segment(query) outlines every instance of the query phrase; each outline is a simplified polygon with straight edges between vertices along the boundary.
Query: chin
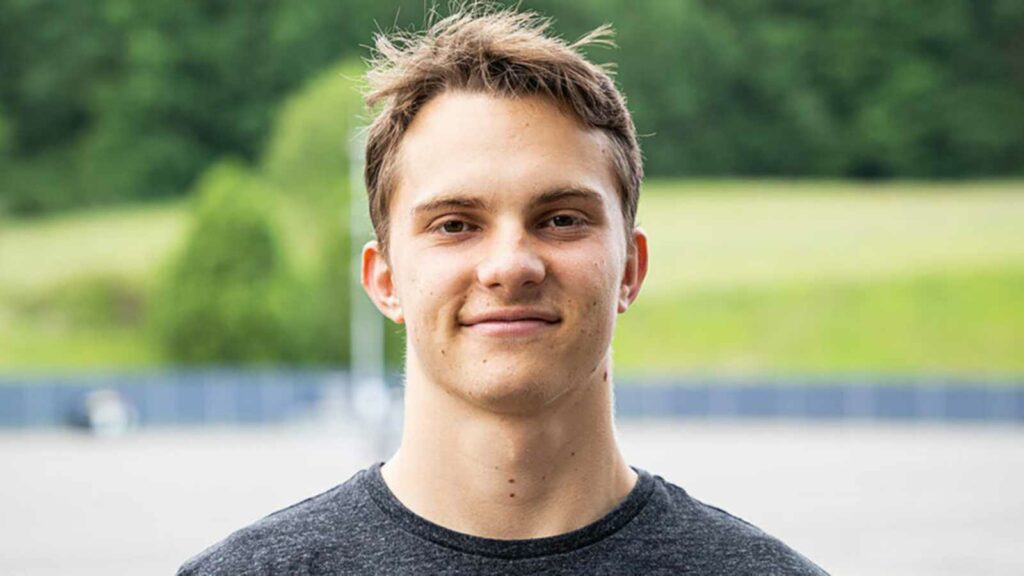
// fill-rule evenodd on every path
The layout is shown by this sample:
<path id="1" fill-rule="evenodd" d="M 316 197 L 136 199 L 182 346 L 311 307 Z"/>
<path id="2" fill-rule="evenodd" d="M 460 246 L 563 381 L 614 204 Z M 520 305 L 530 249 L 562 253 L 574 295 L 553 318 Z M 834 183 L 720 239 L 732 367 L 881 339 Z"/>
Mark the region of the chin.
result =
<path id="1" fill-rule="evenodd" d="M 475 375 L 456 379 L 469 385 L 458 392 L 474 405 L 496 413 L 526 415 L 540 412 L 566 393 L 569 389 L 566 385 L 570 380 L 563 378 L 552 378 L 551 374 L 531 374 L 499 369 L 489 373 Z"/>

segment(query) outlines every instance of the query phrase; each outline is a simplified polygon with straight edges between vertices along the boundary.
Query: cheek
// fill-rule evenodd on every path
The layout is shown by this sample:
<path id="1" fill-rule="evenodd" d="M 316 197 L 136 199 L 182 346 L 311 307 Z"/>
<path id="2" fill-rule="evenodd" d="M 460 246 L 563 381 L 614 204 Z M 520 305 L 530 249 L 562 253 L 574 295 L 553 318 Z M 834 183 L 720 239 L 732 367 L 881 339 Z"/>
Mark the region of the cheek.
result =
<path id="1" fill-rule="evenodd" d="M 406 329 L 411 337 L 418 338 L 427 333 L 447 329 L 455 322 L 454 315 L 464 292 L 465 274 L 458 266 L 459 262 L 452 259 L 424 256 L 419 258 L 403 262 L 401 268 L 405 273 L 396 278 L 396 286 L 406 319 Z"/>
<path id="2" fill-rule="evenodd" d="M 579 265 L 573 268 L 571 276 L 567 282 L 567 288 L 573 300 L 579 299 L 579 306 L 576 307 L 580 315 L 580 322 L 590 337 L 608 336 L 614 325 L 616 315 L 619 278 L 614 268 L 615 264 L 608 259 L 591 258 L 579 260 Z"/>
<path id="3" fill-rule="evenodd" d="M 585 270 L 579 272 L 580 279 L 586 286 L 600 306 L 616 300 L 620 281 L 617 266 L 612 257 L 606 258 L 592 258 L 587 261 Z"/>

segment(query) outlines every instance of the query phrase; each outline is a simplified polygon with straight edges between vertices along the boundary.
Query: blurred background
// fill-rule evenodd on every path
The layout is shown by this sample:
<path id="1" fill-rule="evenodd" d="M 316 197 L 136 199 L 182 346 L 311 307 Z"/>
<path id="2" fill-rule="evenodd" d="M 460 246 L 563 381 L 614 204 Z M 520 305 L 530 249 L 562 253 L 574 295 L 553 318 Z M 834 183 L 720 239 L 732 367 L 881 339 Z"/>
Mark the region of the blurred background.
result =
<path id="1" fill-rule="evenodd" d="M 524 1 L 518 4 L 554 18 L 554 31 L 571 40 L 607 21 L 615 26 L 619 48 L 590 50 L 594 62 L 612 62 L 642 138 L 647 174 L 638 213 L 653 252 L 650 275 L 638 303 L 620 319 L 615 341 L 616 405 L 627 457 L 782 538 L 835 574 L 1020 574 L 1024 565 L 1013 547 L 1024 535 L 1024 317 L 1024 4 L 1014 0 L 816 2 L 811 0 L 628 2 L 624 0 Z M 267 513 L 329 487 L 390 452 L 400 423 L 402 330 L 381 320 L 354 284 L 352 256 L 369 236 L 359 154 L 359 130 L 369 120 L 358 93 L 374 32 L 423 28 L 428 4 L 416 1 L 174 2 L 3 0 L 0 4 L 0 459 L 6 468 L 0 478 L 0 573 L 170 573 L 184 558 Z"/>

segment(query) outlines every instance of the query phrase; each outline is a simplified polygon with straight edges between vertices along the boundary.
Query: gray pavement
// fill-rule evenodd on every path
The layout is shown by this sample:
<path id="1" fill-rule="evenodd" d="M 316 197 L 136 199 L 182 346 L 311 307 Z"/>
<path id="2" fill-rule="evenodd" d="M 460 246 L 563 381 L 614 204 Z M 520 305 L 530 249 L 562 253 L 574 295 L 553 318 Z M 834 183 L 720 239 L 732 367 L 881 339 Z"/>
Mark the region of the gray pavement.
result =
<path id="1" fill-rule="evenodd" d="M 837 575 L 1024 574 L 1024 493 L 1024 428 L 818 423 L 628 422 L 620 425 L 620 435 L 628 460 L 684 487 L 695 497 L 728 510 L 772 533 Z M 106 574 L 170 574 L 186 558 L 234 530 L 270 512 L 332 487 L 378 457 L 352 428 L 307 426 L 268 429 L 146 430 L 123 438 L 99 439 L 70 431 L 0 432 L 0 575 Z"/>

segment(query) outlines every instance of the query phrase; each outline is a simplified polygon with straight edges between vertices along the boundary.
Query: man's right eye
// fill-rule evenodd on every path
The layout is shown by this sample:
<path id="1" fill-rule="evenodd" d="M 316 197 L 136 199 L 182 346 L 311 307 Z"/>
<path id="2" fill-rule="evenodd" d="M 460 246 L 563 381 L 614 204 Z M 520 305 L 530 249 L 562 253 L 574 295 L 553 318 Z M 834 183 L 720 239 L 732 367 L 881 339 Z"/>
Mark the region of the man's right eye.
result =
<path id="1" fill-rule="evenodd" d="M 447 234 L 458 234 L 468 230 L 468 226 L 465 221 L 455 220 L 448 220 L 441 224 L 440 229 L 443 232 Z"/>

